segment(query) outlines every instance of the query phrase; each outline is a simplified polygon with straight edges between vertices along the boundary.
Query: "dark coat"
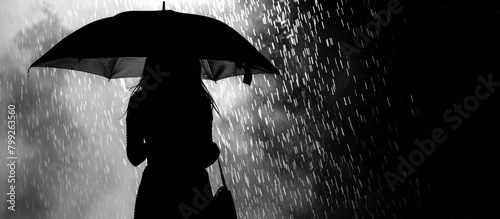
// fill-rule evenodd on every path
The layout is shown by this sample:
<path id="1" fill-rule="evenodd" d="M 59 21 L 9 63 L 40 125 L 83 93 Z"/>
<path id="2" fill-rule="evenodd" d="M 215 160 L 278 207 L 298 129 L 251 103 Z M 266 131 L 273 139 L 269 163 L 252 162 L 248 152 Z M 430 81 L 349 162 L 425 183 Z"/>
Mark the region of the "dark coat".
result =
<path id="1" fill-rule="evenodd" d="M 195 87 L 181 86 L 177 84 L 170 84 L 173 78 L 162 82 L 161 86 L 157 86 L 153 89 L 143 89 L 133 95 L 130 99 L 126 121 L 127 131 L 127 156 L 135 167 L 147 159 L 148 165 L 143 173 L 137 196 L 135 210 L 135 218 L 158 218 L 159 214 L 167 218 L 183 218 L 187 215 L 196 216 L 197 211 L 201 211 L 193 200 L 202 198 L 200 194 L 207 197 L 212 196 L 208 175 L 205 169 L 216 161 L 220 153 L 218 146 L 212 142 L 212 106 L 209 98 L 202 92 L 197 92 Z M 183 209 L 179 209 L 182 204 Z"/>

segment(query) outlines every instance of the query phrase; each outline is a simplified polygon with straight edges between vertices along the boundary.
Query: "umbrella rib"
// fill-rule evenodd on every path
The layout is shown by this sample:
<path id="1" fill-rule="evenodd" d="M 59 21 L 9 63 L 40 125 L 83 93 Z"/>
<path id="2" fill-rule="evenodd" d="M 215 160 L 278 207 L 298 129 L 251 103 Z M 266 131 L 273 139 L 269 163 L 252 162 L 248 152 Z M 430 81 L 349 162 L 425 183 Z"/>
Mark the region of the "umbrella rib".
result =
<path id="1" fill-rule="evenodd" d="M 119 64 L 118 61 L 119 58 L 117 57 L 114 57 L 110 58 L 108 63 L 109 65 L 109 79 L 111 79 L 116 66 L 117 65 Z"/>
<path id="2" fill-rule="evenodd" d="M 74 62 L 72 67 L 70 68 L 73 69 L 78 70 L 74 67 L 79 63 L 81 63 L 79 62 L 83 59 L 79 58 L 75 58 L 78 60 Z"/>

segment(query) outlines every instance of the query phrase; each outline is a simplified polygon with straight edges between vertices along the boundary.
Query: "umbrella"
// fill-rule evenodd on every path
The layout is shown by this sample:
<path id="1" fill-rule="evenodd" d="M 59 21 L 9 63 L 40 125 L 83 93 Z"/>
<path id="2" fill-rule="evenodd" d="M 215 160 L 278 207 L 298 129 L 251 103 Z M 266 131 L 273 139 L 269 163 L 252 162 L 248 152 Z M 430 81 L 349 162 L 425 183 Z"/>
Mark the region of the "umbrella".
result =
<path id="1" fill-rule="evenodd" d="M 223 78 L 240 75 L 244 75 L 243 82 L 250 85 L 252 74 L 280 74 L 275 66 L 242 36 L 228 25 L 216 19 L 204 16 L 173 11 L 164 9 L 156 11 L 129 11 L 120 13 L 114 16 L 101 19 L 88 24 L 70 34 L 60 41 L 33 63 L 30 67 L 52 67 L 82 71 L 102 76 L 108 78 L 141 77 L 143 71 L 146 58 L 150 56 L 195 58 L 201 60 L 202 66 L 202 78 L 216 81 Z"/>

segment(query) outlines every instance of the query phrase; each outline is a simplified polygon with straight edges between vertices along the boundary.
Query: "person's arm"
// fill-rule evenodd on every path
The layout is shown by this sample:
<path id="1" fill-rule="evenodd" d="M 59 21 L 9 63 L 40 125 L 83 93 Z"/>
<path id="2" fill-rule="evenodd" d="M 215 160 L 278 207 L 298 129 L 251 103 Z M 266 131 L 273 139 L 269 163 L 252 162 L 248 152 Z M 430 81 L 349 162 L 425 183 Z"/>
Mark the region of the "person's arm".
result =
<path id="1" fill-rule="evenodd" d="M 136 114 L 135 110 L 129 110 L 126 120 L 126 150 L 127 156 L 132 165 L 137 166 L 141 164 L 146 158 L 146 150 L 144 140 L 144 135 L 143 133 L 144 127 L 139 127 L 142 125 L 137 121 L 139 121 Z"/>

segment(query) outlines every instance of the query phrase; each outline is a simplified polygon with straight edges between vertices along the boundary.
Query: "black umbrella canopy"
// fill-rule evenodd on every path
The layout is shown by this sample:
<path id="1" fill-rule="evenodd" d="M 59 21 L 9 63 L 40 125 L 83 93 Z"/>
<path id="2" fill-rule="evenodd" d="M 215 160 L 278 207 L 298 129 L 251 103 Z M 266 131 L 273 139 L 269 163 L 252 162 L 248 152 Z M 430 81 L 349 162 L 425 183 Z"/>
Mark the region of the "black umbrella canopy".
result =
<path id="1" fill-rule="evenodd" d="M 67 36 L 36 61 L 29 67 L 53 67 L 83 71 L 103 76 L 108 78 L 141 77 L 146 57 L 152 56 L 170 58 L 194 58 L 202 60 L 204 68 L 203 75 L 205 79 L 217 80 L 235 75 L 245 75 L 244 83 L 250 84 L 251 74 L 280 74 L 274 65 L 234 29 L 219 20 L 204 16 L 177 12 L 170 10 L 160 11 L 133 11 L 123 12 L 114 16 L 95 21 L 75 31 Z"/>

